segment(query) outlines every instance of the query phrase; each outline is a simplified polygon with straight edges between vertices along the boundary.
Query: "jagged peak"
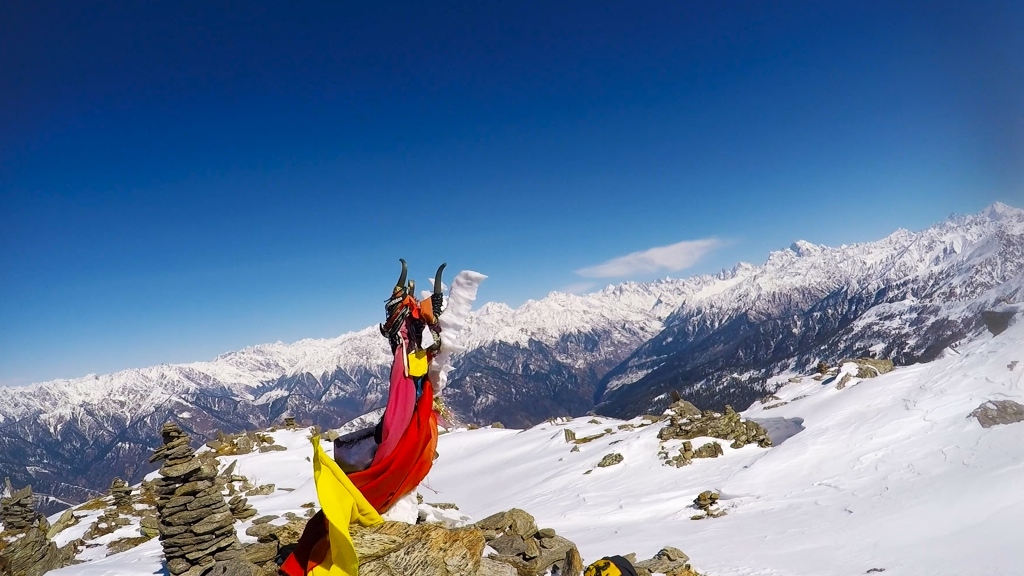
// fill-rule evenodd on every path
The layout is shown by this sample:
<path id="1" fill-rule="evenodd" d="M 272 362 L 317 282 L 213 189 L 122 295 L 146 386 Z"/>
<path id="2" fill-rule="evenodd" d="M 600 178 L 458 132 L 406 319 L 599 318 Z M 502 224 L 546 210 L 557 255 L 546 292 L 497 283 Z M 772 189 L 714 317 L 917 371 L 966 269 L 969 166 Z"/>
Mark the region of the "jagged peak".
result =
<path id="1" fill-rule="evenodd" d="M 983 217 L 993 221 L 1020 220 L 1024 219 L 1024 209 L 1018 208 L 996 201 L 984 209 L 980 214 Z"/>
<path id="2" fill-rule="evenodd" d="M 791 244 L 790 249 L 799 256 L 808 256 L 820 253 L 825 247 L 803 240 L 797 240 Z"/>

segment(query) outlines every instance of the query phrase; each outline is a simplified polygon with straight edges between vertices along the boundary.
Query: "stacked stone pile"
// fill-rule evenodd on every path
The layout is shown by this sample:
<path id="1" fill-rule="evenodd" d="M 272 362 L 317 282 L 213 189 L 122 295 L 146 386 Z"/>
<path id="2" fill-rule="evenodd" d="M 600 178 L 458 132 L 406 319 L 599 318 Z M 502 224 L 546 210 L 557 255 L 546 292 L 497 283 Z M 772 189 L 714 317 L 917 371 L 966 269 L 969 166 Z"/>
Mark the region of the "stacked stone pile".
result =
<path id="1" fill-rule="evenodd" d="M 159 519 L 158 526 L 169 573 L 173 576 L 201 576 L 218 563 L 238 558 L 243 552 L 235 531 L 233 514 L 214 481 L 217 471 L 215 467 L 201 463 L 190 446 L 190 439 L 175 423 L 165 423 L 161 431 L 164 444 L 155 451 L 150 461 L 164 461 L 160 471 L 161 478 L 154 483 Z"/>
<path id="2" fill-rule="evenodd" d="M 700 493 L 694 501 L 694 506 L 703 512 L 690 518 L 696 520 L 708 518 L 716 518 L 725 515 L 726 511 L 717 509 L 717 503 L 720 497 L 717 493 L 710 491 L 705 491 Z"/>
<path id="3" fill-rule="evenodd" d="M 256 516 L 257 512 L 255 508 L 248 504 L 248 500 L 239 495 L 233 495 L 228 503 L 231 513 L 234 518 L 239 521 L 247 519 Z"/>
<path id="4" fill-rule="evenodd" d="M 115 508 L 131 508 L 133 503 L 132 500 L 132 488 L 124 481 L 119 478 L 115 478 L 112 483 L 109 491 L 112 497 Z"/>
<path id="5" fill-rule="evenodd" d="M 26 530 L 31 527 L 37 525 L 41 517 L 35 511 L 33 505 L 33 495 L 31 486 L 27 486 L 19 490 L 14 491 L 10 496 L 0 500 L 0 521 L 3 525 L 5 531 L 15 531 Z"/>

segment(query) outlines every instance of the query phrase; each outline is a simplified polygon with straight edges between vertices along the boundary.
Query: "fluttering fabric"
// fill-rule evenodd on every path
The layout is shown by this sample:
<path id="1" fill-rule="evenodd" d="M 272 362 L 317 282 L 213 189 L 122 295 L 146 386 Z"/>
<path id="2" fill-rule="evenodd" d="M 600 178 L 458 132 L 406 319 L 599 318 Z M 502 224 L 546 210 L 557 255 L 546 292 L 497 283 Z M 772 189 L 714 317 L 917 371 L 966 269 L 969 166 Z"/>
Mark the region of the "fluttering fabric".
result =
<path id="1" fill-rule="evenodd" d="M 416 403 L 416 393 L 414 381 L 408 374 L 407 363 L 407 353 L 404 346 L 400 346 L 395 351 L 390 377 L 390 383 L 388 400 L 383 419 L 382 441 L 378 447 L 371 466 L 376 465 L 391 455 L 403 436 L 411 421 Z"/>
<path id="2" fill-rule="evenodd" d="M 416 488 L 426 476 L 432 465 L 437 443 L 437 417 L 433 410 L 433 390 L 429 380 L 425 380 L 423 389 L 409 424 L 391 453 L 384 459 L 371 465 L 368 469 L 350 474 L 346 478 L 378 513 L 383 513 L 398 500 Z M 317 513 L 307 524 L 295 549 L 281 568 L 281 574 L 288 576 L 320 576 L 310 569 L 324 564 L 326 558 L 334 554 L 335 546 L 328 526 L 330 522 L 324 513 L 326 506 L 321 495 L 321 505 L 324 509 Z M 337 472 L 344 476 L 339 467 Z"/>
<path id="3" fill-rule="evenodd" d="M 431 382 L 425 379 L 422 393 L 416 403 L 416 409 L 409 424 L 391 453 L 365 470 L 352 473 L 349 477 L 375 509 L 383 513 L 398 500 L 416 488 L 426 476 L 432 465 L 437 443 L 437 417 L 433 410 L 433 391 Z M 408 388 L 412 388 L 411 381 Z"/>
<path id="4" fill-rule="evenodd" d="M 314 451 L 313 463 L 314 481 L 321 506 L 319 521 L 309 523 L 319 525 L 320 539 L 324 544 L 314 543 L 317 554 L 306 554 L 302 557 L 290 556 L 281 570 L 284 574 L 292 574 L 316 576 L 358 576 L 358 559 L 349 530 L 350 524 L 355 523 L 367 527 L 384 522 L 378 512 L 340 468 L 323 450 L 319 436 L 314 436 L 312 440 Z"/>

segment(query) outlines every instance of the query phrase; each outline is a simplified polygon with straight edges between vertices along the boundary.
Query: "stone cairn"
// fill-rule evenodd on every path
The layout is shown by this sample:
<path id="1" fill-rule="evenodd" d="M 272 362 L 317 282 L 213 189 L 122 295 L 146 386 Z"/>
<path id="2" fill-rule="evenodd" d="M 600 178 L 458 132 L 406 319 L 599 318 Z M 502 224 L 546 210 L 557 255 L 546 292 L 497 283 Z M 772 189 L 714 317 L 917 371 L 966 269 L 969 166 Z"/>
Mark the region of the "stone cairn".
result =
<path id="1" fill-rule="evenodd" d="M 46 535 L 50 527 L 45 518 L 34 511 L 31 486 L 27 486 L 17 491 L 12 490 L 8 479 L 7 484 L 10 496 L 0 499 L 0 520 L 3 524 L 3 532 L 9 534 L 13 533 L 21 536 L 14 540 L 0 540 L 0 574 L 9 574 L 23 576 L 42 576 L 45 572 L 62 567 L 70 563 L 75 555 L 77 542 L 71 542 L 60 550 Z"/>
<path id="2" fill-rule="evenodd" d="M 153 453 L 150 462 L 164 460 L 160 472 L 161 478 L 155 481 L 154 490 L 157 498 L 158 528 L 170 576 L 201 576 L 217 563 L 238 558 L 243 551 L 234 528 L 234 516 L 214 480 L 217 474 L 216 468 L 201 463 L 190 446 L 190 439 L 176 424 L 167 422 L 161 430 L 164 444 Z"/>
<path id="3" fill-rule="evenodd" d="M 114 506 L 105 509 L 93 523 L 85 534 L 86 539 L 96 538 L 115 531 L 123 526 L 129 526 L 133 521 L 121 516 L 121 512 L 135 512 L 131 495 L 131 487 L 124 481 L 119 478 L 115 478 L 110 490 L 111 498 L 114 502 Z"/>
<path id="4" fill-rule="evenodd" d="M 708 518 L 717 518 L 726 514 L 725 510 L 720 510 L 716 509 L 719 498 L 717 493 L 710 491 L 703 491 L 693 501 L 694 506 L 703 512 L 690 518 L 696 520 Z"/>
<path id="5" fill-rule="evenodd" d="M 35 511 L 33 505 L 33 495 L 31 486 L 27 486 L 14 492 L 8 497 L 0 499 L 0 521 L 3 525 L 5 531 L 21 531 L 37 525 L 41 517 Z"/>
<path id="6" fill-rule="evenodd" d="M 132 498 L 132 490 L 126 481 L 116 478 L 113 481 L 109 490 L 115 507 L 123 509 L 126 508 L 132 508 L 133 503 Z"/>
<path id="7" fill-rule="evenodd" d="M 247 499 L 239 495 L 234 495 L 228 502 L 231 513 L 235 520 L 240 521 L 256 516 L 257 512 L 254 507 L 248 504 Z"/>

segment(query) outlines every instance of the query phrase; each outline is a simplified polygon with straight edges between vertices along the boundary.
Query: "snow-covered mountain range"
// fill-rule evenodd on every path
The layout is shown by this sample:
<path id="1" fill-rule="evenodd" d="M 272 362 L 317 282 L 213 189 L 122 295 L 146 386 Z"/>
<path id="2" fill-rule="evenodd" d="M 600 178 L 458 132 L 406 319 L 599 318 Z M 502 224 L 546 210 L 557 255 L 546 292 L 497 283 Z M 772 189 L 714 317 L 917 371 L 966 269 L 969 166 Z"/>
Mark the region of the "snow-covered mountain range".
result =
<path id="1" fill-rule="evenodd" d="M 525 430 L 490 428 L 453 430 L 440 436 L 434 468 L 417 490 L 426 503 L 420 505 L 412 494 L 389 518 L 412 522 L 435 501 L 456 504 L 445 522 L 458 526 L 516 506 L 535 516 L 537 523 L 576 543 L 586 564 L 611 553 L 649 558 L 665 545 L 681 549 L 699 573 L 717 576 L 838 576 L 880 573 L 908 576 L 1020 574 L 1024 556 L 1019 537 L 1024 527 L 1024 443 L 1020 443 L 1024 397 L 1024 320 L 1018 315 L 1005 332 L 976 334 L 955 349 L 945 348 L 933 362 L 901 367 L 880 376 L 858 378 L 859 366 L 849 361 L 828 379 L 788 372 L 769 379 L 778 388 L 769 403 L 757 402 L 739 415 L 764 425 L 775 445 L 764 449 L 753 443 L 737 447 L 712 437 L 692 437 L 692 446 L 719 441 L 721 455 L 694 459 L 685 467 L 667 466 L 666 457 L 684 447 L 682 439 L 661 439 L 664 422 L 638 416 L 627 421 L 589 416 L 545 422 Z M 286 523 L 289 513 L 304 518 L 310 502 L 316 502 L 307 429 L 271 432 L 283 451 L 220 457 L 219 466 L 245 476 L 254 485 L 273 485 L 271 492 L 248 496 L 257 516 L 235 522 L 243 543 L 257 540 L 246 532 L 265 514 L 276 524 Z M 73 510 L 79 522 L 54 536 L 58 546 L 86 536 L 78 558 L 86 562 L 51 572 L 55 576 L 142 576 L 162 572 L 162 548 L 157 538 L 140 543 L 140 509 L 111 533 L 88 537 L 89 528 L 106 513 L 101 504 Z M 1019 411 L 996 425 L 975 415 L 993 402 L 1017 404 Z M 708 518 L 694 503 L 705 490 L 719 497 Z M 567 430 L 586 442 L 569 442 Z M 617 464 L 601 466 L 614 452 Z M 137 546 L 124 551 L 126 541 Z"/>
<path id="2" fill-rule="evenodd" d="M 977 215 L 955 217 L 920 232 L 899 231 L 877 242 L 830 248 L 799 241 L 787 250 L 772 253 L 762 266 L 742 264 L 720 274 L 615 285 L 585 296 L 557 293 L 514 309 L 502 304 L 488 303 L 467 318 L 461 339 L 466 350 L 457 356 L 444 394 L 449 405 L 466 421 L 524 427 L 556 415 L 579 415 L 591 411 L 624 417 L 660 409 L 674 389 L 703 407 L 745 406 L 773 389 L 772 375 L 850 356 L 876 355 L 904 364 L 933 358 L 943 349 L 981 330 L 978 312 L 1024 301 L 1024 211 L 997 203 Z M 10 476 L 16 485 L 32 483 L 36 491 L 76 503 L 107 485 L 114 475 L 135 481 L 151 469 L 143 462 L 158 442 L 156 432 L 163 421 L 174 420 L 191 433 L 202 435 L 265 426 L 286 415 L 332 427 L 385 403 L 389 349 L 375 326 L 335 338 L 253 346 L 206 362 L 152 367 L 7 389 L 0 396 L 0 474 Z"/>

